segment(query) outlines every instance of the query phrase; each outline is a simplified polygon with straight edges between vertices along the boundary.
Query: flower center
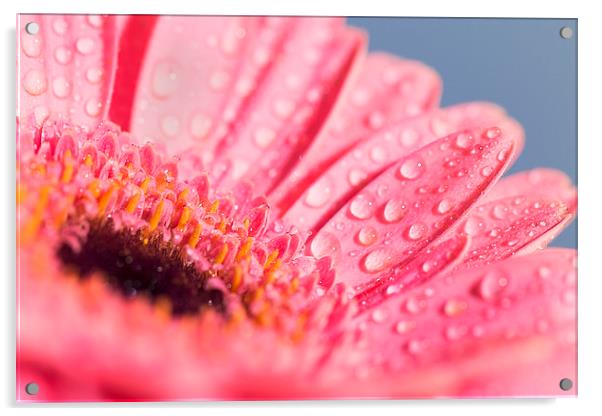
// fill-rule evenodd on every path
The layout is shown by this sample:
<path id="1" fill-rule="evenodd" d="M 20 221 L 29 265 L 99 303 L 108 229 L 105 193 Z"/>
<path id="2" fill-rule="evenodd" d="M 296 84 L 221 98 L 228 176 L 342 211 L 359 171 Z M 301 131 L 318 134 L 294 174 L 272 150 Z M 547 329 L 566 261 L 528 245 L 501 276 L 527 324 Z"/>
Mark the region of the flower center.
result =
<path id="1" fill-rule="evenodd" d="M 168 300 L 171 306 L 171 311 L 174 316 L 194 314 L 205 308 L 212 308 L 221 313 L 225 313 L 225 303 L 223 291 L 208 286 L 208 281 L 211 276 L 209 272 L 199 272 L 180 247 L 165 241 L 158 233 L 147 235 L 142 231 L 132 232 L 125 228 L 118 230 L 114 228 L 113 220 L 90 220 L 87 236 L 80 241 L 81 246 L 75 249 L 70 244 L 64 243 L 58 249 L 58 258 L 68 267 L 73 268 L 83 280 L 93 273 L 100 273 L 109 285 L 127 297 L 146 296 L 152 303 Z"/>

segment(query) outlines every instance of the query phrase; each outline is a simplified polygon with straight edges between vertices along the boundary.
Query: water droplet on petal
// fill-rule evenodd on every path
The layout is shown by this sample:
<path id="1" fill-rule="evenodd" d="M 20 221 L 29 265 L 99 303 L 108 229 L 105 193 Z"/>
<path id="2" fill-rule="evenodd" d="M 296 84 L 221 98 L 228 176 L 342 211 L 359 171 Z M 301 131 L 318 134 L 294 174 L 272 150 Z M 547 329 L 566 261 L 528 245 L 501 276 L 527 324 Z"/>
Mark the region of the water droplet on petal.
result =
<path id="1" fill-rule="evenodd" d="M 310 249 L 313 256 L 317 258 L 320 258 L 328 256 L 333 258 L 334 260 L 338 259 L 341 247 L 340 246 L 340 242 L 334 234 L 324 231 L 322 231 L 313 239 L 310 245 Z"/>
<path id="2" fill-rule="evenodd" d="M 360 229 L 357 234 L 357 240 L 360 244 L 364 246 L 368 246 L 376 242 L 378 236 L 377 232 L 375 228 L 371 226 L 365 226 Z"/>
<path id="3" fill-rule="evenodd" d="M 479 296 L 484 300 L 489 302 L 497 300 L 503 294 L 507 287 L 509 283 L 507 277 L 495 271 L 490 271 L 483 277 L 478 285 L 477 291 Z"/>
<path id="4" fill-rule="evenodd" d="M 383 270 L 389 266 L 393 260 L 389 251 L 385 249 L 376 249 L 364 257 L 363 262 L 363 266 L 365 270 L 370 273 L 375 273 Z"/>
<path id="5" fill-rule="evenodd" d="M 391 223 L 400 221 L 406 213 L 407 207 L 405 203 L 399 200 L 391 199 L 385 205 L 383 211 L 383 219 L 387 222 Z"/>
<path id="6" fill-rule="evenodd" d="M 93 84 L 97 84 L 98 83 L 102 80 L 103 76 L 103 72 L 101 68 L 89 68 L 86 72 L 86 77 L 87 81 Z"/>
<path id="7" fill-rule="evenodd" d="M 266 148 L 270 146 L 276 138 L 276 134 L 274 130 L 270 128 L 266 127 L 259 127 L 255 132 L 254 136 L 254 140 L 257 145 L 262 148 Z"/>
<path id="8" fill-rule="evenodd" d="M 381 323 L 385 321 L 387 317 L 387 315 L 384 311 L 380 309 L 377 309 L 373 311 L 371 315 L 372 320 L 376 323 Z"/>
<path id="9" fill-rule="evenodd" d="M 308 190 L 304 199 L 306 205 L 313 208 L 317 208 L 325 205 L 330 199 L 332 195 L 333 189 L 331 180 L 327 177 L 323 177 L 313 184 Z"/>
<path id="10" fill-rule="evenodd" d="M 161 121 L 161 129 L 164 134 L 169 137 L 173 137 L 177 135 L 179 131 L 180 124 L 178 118 L 172 115 L 164 117 Z"/>
<path id="11" fill-rule="evenodd" d="M 428 229 L 426 225 L 422 223 L 415 223 L 408 228 L 406 232 L 406 237 L 411 240 L 418 240 L 424 237 L 427 233 Z"/>
<path id="12" fill-rule="evenodd" d="M 501 135 L 501 131 L 499 128 L 495 127 L 494 128 L 490 128 L 488 129 L 484 132 L 484 136 L 489 139 L 493 139 L 497 138 Z"/>
<path id="13" fill-rule="evenodd" d="M 383 147 L 377 146 L 373 148 L 372 149 L 370 153 L 370 154 L 372 161 L 379 164 L 383 162 L 387 159 L 387 155 L 385 150 Z"/>
<path id="14" fill-rule="evenodd" d="M 443 311 L 446 316 L 451 317 L 456 317 L 464 313 L 468 308 L 468 304 L 466 301 L 455 299 L 451 299 L 446 301 L 444 305 Z"/>
<path id="15" fill-rule="evenodd" d="M 86 17 L 89 25 L 95 28 L 99 28 L 102 27 L 103 23 L 103 17 L 99 15 L 90 15 Z"/>
<path id="16" fill-rule="evenodd" d="M 65 77 L 58 77 L 53 80 L 52 86 L 52 90 L 54 94 L 57 98 L 65 98 L 69 95 L 71 91 L 71 87 L 69 83 Z"/>
<path id="17" fill-rule="evenodd" d="M 482 232 L 484 228 L 484 223 L 481 217 L 476 216 L 472 216 L 467 219 L 464 225 L 463 229 L 464 233 L 470 236 L 475 236 Z"/>
<path id="18" fill-rule="evenodd" d="M 54 54 L 55 60 L 59 63 L 64 65 L 69 63 L 70 61 L 71 63 L 72 55 L 72 50 L 64 46 L 60 46 L 58 47 L 57 47 Z"/>
<path id="19" fill-rule="evenodd" d="M 422 342 L 418 340 L 410 340 L 407 344 L 407 350 L 410 354 L 414 355 L 418 354 L 422 352 L 424 348 Z"/>
<path id="20" fill-rule="evenodd" d="M 47 87 L 47 81 L 45 73 L 41 71 L 33 69 L 29 71 L 26 75 L 23 81 L 24 88 L 30 95 L 37 96 L 42 94 L 46 91 Z"/>
<path id="21" fill-rule="evenodd" d="M 467 332 L 467 328 L 463 326 L 462 326 L 451 325 L 446 328 L 445 333 L 445 337 L 450 341 L 456 341 L 463 337 Z"/>
<path id="22" fill-rule="evenodd" d="M 427 306 L 426 300 L 420 297 L 412 296 L 406 300 L 404 305 L 405 311 L 413 315 L 417 315 L 426 310 Z"/>
<path id="23" fill-rule="evenodd" d="M 87 101 L 85 105 L 85 110 L 88 115 L 92 117 L 95 117 L 99 115 L 102 107 L 102 103 L 97 99 L 92 98 Z"/>
<path id="24" fill-rule="evenodd" d="M 208 117 L 202 114 L 197 114 L 191 119 L 190 126 L 190 134 L 196 139 L 201 140 L 206 138 L 212 126 L 212 120 Z"/>
<path id="25" fill-rule="evenodd" d="M 349 171 L 348 175 L 348 179 L 349 183 L 353 186 L 357 186 L 358 185 L 367 178 L 367 174 L 362 170 L 358 168 L 354 168 Z"/>
<path id="26" fill-rule="evenodd" d="M 415 322 L 403 320 L 398 322 L 395 326 L 395 332 L 399 334 L 405 334 L 412 330 L 415 326 Z"/>
<path id="27" fill-rule="evenodd" d="M 489 177 L 493 172 L 493 168 L 489 166 L 486 166 L 482 168 L 480 172 L 483 177 Z"/>
<path id="28" fill-rule="evenodd" d="M 384 126 L 385 120 L 383 114 L 377 111 L 374 111 L 368 115 L 367 122 L 368 126 L 372 129 L 375 130 L 379 129 Z"/>
<path id="29" fill-rule="evenodd" d="M 435 209 L 436 213 L 441 215 L 445 214 L 451 210 L 452 206 L 450 201 L 446 199 L 442 199 L 436 206 Z"/>
<path id="30" fill-rule="evenodd" d="M 500 161 L 504 161 L 507 159 L 508 155 L 508 149 L 502 149 L 498 154 L 497 158 L 499 162 Z"/>
<path id="31" fill-rule="evenodd" d="M 61 35 L 66 33 L 68 26 L 67 22 L 63 19 L 62 18 L 59 18 L 55 19 L 52 25 L 53 29 L 54 30 L 56 34 Z"/>
<path id="32" fill-rule="evenodd" d="M 88 37 L 81 37 L 83 38 L 79 38 L 76 42 L 76 49 L 79 53 L 83 55 L 87 55 L 91 53 L 94 49 L 95 44 L 93 39 Z"/>
<path id="33" fill-rule="evenodd" d="M 410 129 L 405 129 L 401 131 L 399 138 L 400 144 L 405 147 L 411 147 L 415 145 L 418 141 L 420 137 L 418 133 L 414 130 Z"/>
<path id="34" fill-rule="evenodd" d="M 295 109 L 295 105 L 291 100 L 285 99 L 279 99 L 274 102 L 274 111 L 276 115 L 282 119 L 286 119 L 291 116 Z"/>
<path id="35" fill-rule="evenodd" d="M 356 196 L 350 204 L 349 209 L 350 214 L 354 217 L 358 219 L 366 219 L 370 218 L 373 214 L 375 206 L 375 200 L 373 196 L 369 194 L 364 192 Z"/>
<path id="36" fill-rule="evenodd" d="M 407 159 L 402 163 L 399 169 L 399 174 L 402 179 L 409 179 L 411 180 L 416 179 L 422 175 L 425 169 L 423 161 L 418 157 L 414 156 Z"/>
<path id="37" fill-rule="evenodd" d="M 217 91 L 223 90 L 228 85 L 230 78 L 229 74 L 225 72 L 221 71 L 216 71 L 210 76 L 209 84 L 211 88 Z"/>
<path id="38" fill-rule="evenodd" d="M 33 57 L 37 57 L 41 54 L 42 46 L 42 42 L 40 37 L 36 36 L 30 35 L 25 32 L 21 38 L 21 47 L 26 56 Z"/>
<path id="39" fill-rule="evenodd" d="M 495 219 L 497 219 L 502 220 L 506 218 L 508 211 L 508 207 L 502 204 L 497 204 L 492 208 L 491 212 L 491 216 Z"/>
<path id="40" fill-rule="evenodd" d="M 153 95 L 157 98 L 164 99 L 172 95 L 177 89 L 179 85 L 178 69 L 177 65 L 169 61 L 164 61 L 157 64 L 154 69 L 152 79 L 152 86 L 151 84 Z"/>
<path id="41" fill-rule="evenodd" d="M 455 144 L 456 146 L 457 147 L 461 149 L 466 149 L 470 147 L 473 141 L 473 139 L 472 135 L 465 133 L 461 133 L 456 136 Z"/>

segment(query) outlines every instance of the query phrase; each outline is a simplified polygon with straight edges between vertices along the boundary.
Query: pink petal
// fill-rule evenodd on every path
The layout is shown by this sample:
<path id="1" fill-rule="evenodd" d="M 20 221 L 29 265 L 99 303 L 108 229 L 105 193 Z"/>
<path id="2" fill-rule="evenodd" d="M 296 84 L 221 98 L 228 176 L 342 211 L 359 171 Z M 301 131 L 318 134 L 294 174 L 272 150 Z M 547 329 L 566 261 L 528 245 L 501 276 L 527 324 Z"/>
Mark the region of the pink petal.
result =
<path id="1" fill-rule="evenodd" d="M 444 232 L 447 227 L 454 223 L 501 174 L 510 161 L 513 150 L 513 138 L 501 133 L 496 127 L 484 130 L 463 131 L 438 140 L 420 149 L 389 168 L 364 188 L 322 226 L 308 247 L 315 257 L 332 256 L 337 264 L 338 278 L 353 286 L 370 281 L 379 273 L 413 255 Z"/>
<path id="2" fill-rule="evenodd" d="M 484 103 L 473 103 L 451 107 L 447 109 L 435 110 L 425 115 L 406 120 L 383 129 L 369 138 L 360 142 L 324 171 L 308 190 L 304 181 L 282 195 L 283 199 L 278 204 L 280 209 L 286 210 L 289 204 L 293 204 L 283 217 L 312 230 L 326 218 L 330 218 L 349 198 L 394 162 L 435 140 L 461 130 L 493 125 L 510 124 L 510 121 L 499 107 Z M 518 139 L 522 136 L 522 130 L 507 132 Z"/>
<path id="3" fill-rule="evenodd" d="M 125 18 L 120 16 L 48 15 L 19 15 L 18 24 L 18 68 L 19 90 L 17 107 L 20 120 L 39 127 L 44 120 L 51 115 L 57 118 L 69 119 L 79 125 L 92 127 L 107 114 L 111 92 L 113 73 L 115 65 L 117 39 Z M 28 34 L 25 27 L 29 22 L 39 24 L 39 34 Z"/>
<path id="4" fill-rule="evenodd" d="M 512 196 L 528 195 L 557 200 L 562 201 L 572 210 L 576 207 L 577 201 L 577 194 L 576 190 L 573 186 L 570 178 L 564 173 L 558 170 L 543 168 L 539 168 L 519 173 L 501 179 L 483 198 L 480 202 L 488 202 Z"/>
<path id="5" fill-rule="evenodd" d="M 541 247 L 542 241 L 548 242 L 551 238 L 550 233 L 556 234 L 560 226 L 564 226 L 572 217 L 572 213 L 563 202 L 544 199 L 530 196 L 509 197 L 485 203 L 471 210 L 467 218 L 455 226 L 453 230 L 447 230 L 449 235 L 456 233 L 471 236 L 470 250 L 462 265 L 472 267 L 497 261 L 519 253 L 526 253 Z"/>
<path id="6" fill-rule="evenodd" d="M 244 176 L 254 182 L 258 193 L 269 191 L 299 155 L 303 153 L 319 130 L 339 95 L 340 91 L 355 63 L 363 51 L 364 38 L 362 33 L 344 27 L 341 19 L 325 18 L 299 18 L 289 22 L 286 43 L 261 83 L 255 87 L 247 107 L 236 115 L 236 120 L 228 137 L 221 141 L 216 149 L 216 170 L 230 170 L 220 185 L 227 186 Z"/>
<path id="7" fill-rule="evenodd" d="M 362 342 L 372 351 L 378 351 L 377 357 L 385 358 L 383 366 L 400 380 L 408 377 L 423 388 L 415 395 L 461 395 L 472 396 L 520 394 L 522 396 L 575 394 L 560 390 L 557 383 L 566 376 L 576 382 L 576 328 L 575 324 L 576 268 L 576 251 L 563 249 L 549 249 L 527 256 L 516 257 L 485 267 L 446 276 L 438 276 L 426 284 L 390 298 L 378 307 L 359 316 L 356 323 Z"/>
<path id="8" fill-rule="evenodd" d="M 299 187 L 300 183 L 304 183 L 302 190 L 312 181 L 329 165 L 343 153 L 360 141 L 372 136 L 375 132 L 398 122 L 427 112 L 437 107 L 441 93 L 442 83 L 435 71 L 419 62 L 401 59 L 384 53 L 371 53 L 362 64 L 357 79 L 353 78 L 348 81 L 344 94 L 304 156 L 300 158 L 292 170 L 274 192 L 270 199 L 277 201 L 288 199 L 290 204 L 294 198 L 289 196 L 289 192 Z M 452 132 L 442 126 L 445 131 L 434 133 L 439 137 Z M 433 127 L 437 129 L 439 125 Z"/>
<path id="9" fill-rule="evenodd" d="M 192 147 L 209 147 L 210 138 L 219 128 L 229 97 L 241 98 L 238 84 L 243 76 L 252 76 L 247 81 L 253 84 L 266 66 L 251 59 L 258 49 L 270 47 L 272 40 L 260 40 L 259 36 L 269 23 L 264 18 L 252 17 L 215 17 L 161 16 L 154 23 L 150 17 L 133 17 L 132 26 L 153 30 L 143 56 L 124 56 L 124 65 L 138 67 L 138 73 L 123 74 L 124 81 L 137 82 L 129 123 L 130 129 L 135 136 L 151 138 L 163 144 L 171 153 Z"/>

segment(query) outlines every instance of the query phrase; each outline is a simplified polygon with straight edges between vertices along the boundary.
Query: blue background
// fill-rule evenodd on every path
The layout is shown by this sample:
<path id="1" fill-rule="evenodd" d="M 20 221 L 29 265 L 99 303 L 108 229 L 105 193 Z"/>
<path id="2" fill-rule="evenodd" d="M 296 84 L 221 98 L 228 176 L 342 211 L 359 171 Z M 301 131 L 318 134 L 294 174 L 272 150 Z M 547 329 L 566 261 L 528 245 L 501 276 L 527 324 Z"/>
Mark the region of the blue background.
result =
<path id="1" fill-rule="evenodd" d="M 387 51 L 397 55 L 422 61 L 437 70 L 444 82 L 442 106 L 468 101 L 485 100 L 494 102 L 506 108 L 509 114 L 522 124 L 526 133 L 525 149 L 508 173 L 544 166 L 563 170 L 576 184 L 577 153 L 577 21 L 573 19 L 470 19 L 369 17 L 347 19 L 350 25 L 364 28 L 369 34 L 369 50 Z M 551 244 L 555 246 L 576 247 L 576 220 Z M 564 40 L 559 33 L 563 25 L 573 28 L 573 38 Z"/>

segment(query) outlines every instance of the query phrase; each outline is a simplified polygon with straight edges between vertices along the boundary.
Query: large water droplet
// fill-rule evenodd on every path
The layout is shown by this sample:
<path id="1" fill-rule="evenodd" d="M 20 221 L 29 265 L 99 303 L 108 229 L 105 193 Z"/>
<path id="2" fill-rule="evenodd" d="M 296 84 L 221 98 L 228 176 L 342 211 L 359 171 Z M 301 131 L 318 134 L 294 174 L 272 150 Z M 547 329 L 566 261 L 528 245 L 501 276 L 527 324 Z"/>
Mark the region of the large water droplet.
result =
<path id="1" fill-rule="evenodd" d="M 40 37 L 31 35 L 24 32 L 21 38 L 21 47 L 26 56 L 33 57 L 37 57 L 41 54 L 42 46 L 42 42 Z"/>
<path id="2" fill-rule="evenodd" d="M 85 107 L 85 112 L 91 117 L 95 117 L 99 115 L 102 107 L 102 104 L 98 99 L 92 98 L 86 102 Z"/>
<path id="3" fill-rule="evenodd" d="M 465 336 L 467 332 L 467 328 L 464 326 L 451 325 L 446 328 L 445 333 L 445 337 L 450 341 L 456 341 L 460 339 L 464 336 Z"/>
<path id="4" fill-rule="evenodd" d="M 375 273 L 383 270 L 389 266 L 393 260 L 391 254 L 388 250 L 380 248 L 373 251 L 364 257 L 363 262 L 363 266 L 365 270 L 369 273 Z"/>
<path id="5" fill-rule="evenodd" d="M 89 68 L 86 72 L 86 77 L 87 81 L 93 84 L 97 84 L 98 83 L 102 80 L 103 76 L 103 72 L 101 68 L 97 68 L 93 67 L 94 68 Z"/>
<path id="6" fill-rule="evenodd" d="M 410 296 L 405 302 L 404 307 L 405 311 L 413 315 L 421 314 L 427 307 L 427 303 L 425 299 L 421 297 L 415 296 Z"/>
<path id="7" fill-rule="evenodd" d="M 33 69 L 29 71 L 26 75 L 23 81 L 24 88 L 30 95 L 37 96 L 42 94 L 46 91 L 47 87 L 47 81 L 45 73 L 41 71 Z"/>
<path id="8" fill-rule="evenodd" d="M 317 208 L 325 205 L 330 199 L 332 195 L 333 189 L 331 180 L 327 177 L 323 177 L 313 184 L 308 190 L 304 199 L 305 204 L 313 208 Z"/>
<path id="9" fill-rule="evenodd" d="M 72 53 L 71 49 L 70 49 L 65 46 L 60 46 L 56 48 L 54 55 L 56 61 L 61 64 L 65 65 L 72 61 Z"/>
<path id="10" fill-rule="evenodd" d="M 384 125 L 385 121 L 385 117 L 384 116 L 381 112 L 375 111 L 371 113 L 370 113 L 367 118 L 367 126 L 374 130 L 380 129 Z"/>
<path id="11" fill-rule="evenodd" d="M 164 99 L 172 95 L 177 89 L 179 85 L 179 78 L 178 74 L 179 70 L 178 66 L 174 63 L 170 61 L 164 61 L 157 64 L 154 69 L 152 79 L 152 86 L 151 84 L 153 95 L 157 98 Z"/>
<path id="12" fill-rule="evenodd" d="M 408 352 L 413 355 L 419 354 L 423 351 L 424 347 L 422 342 L 418 340 L 414 339 L 408 342 L 406 347 Z"/>
<path id="13" fill-rule="evenodd" d="M 405 147 L 413 147 L 418 141 L 420 137 L 418 133 L 414 130 L 410 129 L 405 129 L 401 131 L 399 138 L 400 144 Z"/>
<path id="14" fill-rule="evenodd" d="M 461 149 L 466 149 L 470 147 L 472 145 L 473 141 L 473 136 L 469 134 L 465 133 L 461 133 L 456 136 L 455 144 L 456 146 L 457 147 Z"/>
<path id="15" fill-rule="evenodd" d="M 385 321 L 387 317 L 387 315 L 384 310 L 380 309 L 376 309 L 372 312 L 371 317 L 374 323 L 381 323 Z"/>
<path id="16" fill-rule="evenodd" d="M 414 329 L 415 325 L 416 324 L 412 321 L 402 320 L 395 325 L 395 332 L 399 334 L 405 334 Z"/>
<path id="17" fill-rule="evenodd" d="M 197 114 L 191 119 L 190 126 L 190 133 L 195 139 L 202 140 L 206 138 L 213 124 L 211 119 L 203 114 Z"/>
<path id="18" fill-rule="evenodd" d="M 324 231 L 322 231 L 313 239 L 310 245 L 310 249 L 313 256 L 317 258 L 321 258 L 327 256 L 331 257 L 335 260 L 337 260 L 339 256 L 341 247 L 340 246 L 340 242 L 334 234 Z"/>
<path id="19" fill-rule="evenodd" d="M 180 125 L 179 121 L 177 117 L 172 115 L 169 115 L 164 117 L 161 121 L 161 129 L 164 134 L 169 137 L 173 137 L 177 135 L 179 131 Z"/>
<path id="20" fill-rule="evenodd" d="M 422 175 L 425 169 L 424 163 L 421 158 L 414 156 L 405 160 L 401 165 L 399 169 L 399 174 L 402 179 L 409 179 L 411 180 L 416 179 Z"/>
<path id="21" fill-rule="evenodd" d="M 52 25 L 54 32 L 59 35 L 65 34 L 68 28 L 68 24 L 65 20 L 61 18 L 56 18 L 58 19 L 55 19 Z"/>
<path id="22" fill-rule="evenodd" d="M 370 154 L 372 161 L 379 164 L 383 162 L 387 159 L 387 154 L 384 148 L 379 146 L 375 146 L 377 147 L 372 148 Z"/>
<path id="23" fill-rule="evenodd" d="M 407 211 L 407 207 L 405 203 L 399 200 L 391 199 L 385 205 L 383 209 L 383 219 L 387 222 L 391 223 L 400 221 L 403 218 Z"/>
<path id="24" fill-rule="evenodd" d="M 498 138 L 501 134 L 501 130 L 499 128 L 495 127 L 494 128 L 490 128 L 485 131 L 483 136 L 489 139 L 494 139 Z"/>
<path id="25" fill-rule="evenodd" d="M 506 276 L 501 274 L 496 271 L 490 271 L 482 278 L 478 286 L 477 290 L 478 294 L 483 300 L 491 302 L 497 300 L 504 292 L 507 288 L 509 282 Z"/>
<path id="26" fill-rule="evenodd" d="M 406 232 L 406 237 L 411 240 L 418 240 L 424 237 L 427 233 L 428 229 L 426 225 L 422 223 L 415 223 L 408 228 Z"/>
<path id="27" fill-rule="evenodd" d="M 358 242 L 363 246 L 367 246 L 371 245 L 376 242 L 378 236 L 377 232 L 375 228 L 371 226 L 366 226 L 361 228 L 358 232 L 356 237 Z"/>
<path id="28" fill-rule="evenodd" d="M 368 193 L 364 192 L 355 197 L 351 203 L 350 202 L 349 211 L 352 216 L 358 219 L 365 219 L 370 218 L 373 214 L 375 206 L 375 200 L 373 196 Z"/>
<path id="29" fill-rule="evenodd" d="M 493 168 L 490 166 L 486 166 L 482 168 L 480 172 L 483 177 L 489 177 L 493 172 Z"/>

